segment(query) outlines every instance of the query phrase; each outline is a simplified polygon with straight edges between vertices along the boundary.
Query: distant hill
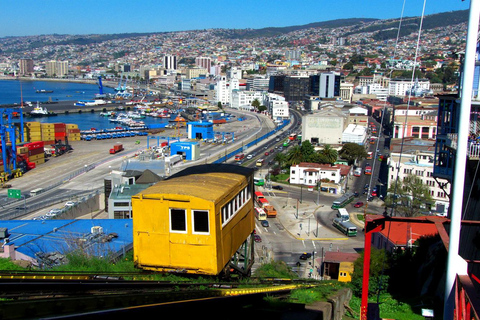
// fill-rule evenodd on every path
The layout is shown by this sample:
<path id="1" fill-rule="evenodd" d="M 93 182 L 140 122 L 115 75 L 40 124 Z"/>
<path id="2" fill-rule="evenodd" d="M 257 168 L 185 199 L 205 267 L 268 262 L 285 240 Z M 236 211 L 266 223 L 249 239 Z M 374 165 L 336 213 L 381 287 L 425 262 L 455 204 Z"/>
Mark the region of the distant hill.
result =
<path id="1" fill-rule="evenodd" d="M 399 18 L 385 20 L 369 18 L 352 18 L 350 19 L 341 19 L 311 23 L 303 25 L 280 27 L 270 27 L 258 29 L 214 29 L 211 31 L 218 36 L 228 39 L 248 39 L 262 37 L 273 37 L 287 34 L 294 31 L 316 28 L 326 29 L 352 26 L 356 26 L 354 31 L 350 31 L 339 36 L 351 36 L 360 33 L 373 33 L 374 40 L 383 40 L 396 38 Z M 103 42 L 108 40 L 130 38 L 159 34 L 175 33 L 169 32 L 131 33 L 111 34 L 69 35 L 61 35 L 55 40 L 40 40 L 31 42 L 29 46 L 31 48 L 41 47 L 51 45 L 67 45 L 71 44 L 84 45 Z M 468 10 L 462 10 L 429 15 L 424 17 L 423 26 L 424 30 L 460 24 L 468 21 Z M 407 35 L 413 32 L 417 32 L 420 21 L 420 17 L 409 17 L 403 18 L 401 32 L 401 36 Z"/>
<path id="2" fill-rule="evenodd" d="M 376 19 L 369 19 L 353 18 L 351 19 L 341 19 L 312 23 L 304 25 L 284 27 L 273 27 L 258 29 L 225 29 L 217 30 L 217 35 L 223 36 L 229 38 L 245 39 L 259 37 L 271 37 L 289 33 L 289 32 L 313 28 L 335 28 L 358 25 L 355 31 L 347 33 L 341 36 L 349 36 L 355 34 L 367 32 L 375 33 L 374 40 L 385 40 L 397 37 L 397 31 L 399 23 L 399 18 L 386 20 Z M 425 16 L 422 28 L 426 30 L 460 24 L 468 21 L 468 10 L 462 10 L 429 15 Z M 418 31 L 418 27 L 421 19 L 420 17 L 407 17 L 402 19 L 402 26 L 400 35 L 403 36 Z"/>
<path id="3" fill-rule="evenodd" d="M 283 27 L 270 27 L 258 29 L 222 29 L 222 32 L 224 32 L 224 36 L 228 38 L 236 38 L 240 39 L 244 38 L 271 37 L 289 33 L 295 31 L 313 28 L 335 28 L 363 24 L 379 20 L 380 19 L 364 18 L 354 18 L 350 19 L 340 19 L 321 22 L 317 22 L 304 25 L 293 26 Z"/>
<path id="4" fill-rule="evenodd" d="M 424 17 L 422 28 L 423 30 L 427 30 L 454 25 L 462 23 L 468 22 L 469 10 L 463 10 L 429 15 Z M 373 25 L 364 28 L 360 28 L 354 32 L 356 33 L 367 32 L 377 32 L 373 35 L 374 40 L 384 40 L 396 38 L 399 23 L 399 19 L 392 20 L 385 20 L 383 24 Z M 400 36 L 405 36 L 414 32 L 418 32 L 418 30 L 421 19 L 420 17 L 407 17 L 402 19 L 402 26 L 400 30 Z"/>

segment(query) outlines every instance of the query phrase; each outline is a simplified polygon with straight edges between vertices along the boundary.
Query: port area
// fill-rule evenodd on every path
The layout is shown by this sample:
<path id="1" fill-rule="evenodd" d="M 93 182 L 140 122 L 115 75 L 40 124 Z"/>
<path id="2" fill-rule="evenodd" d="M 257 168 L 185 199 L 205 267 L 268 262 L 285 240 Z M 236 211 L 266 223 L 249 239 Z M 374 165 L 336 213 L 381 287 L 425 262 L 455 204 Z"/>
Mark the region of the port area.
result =
<path id="1" fill-rule="evenodd" d="M 154 136 L 150 134 L 146 136 L 139 136 L 111 139 L 86 141 L 82 140 L 69 142 L 73 150 L 57 157 L 49 157 L 46 162 L 27 172 L 21 177 L 12 179 L 8 181 L 11 189 L 20 189 L 23 195 L 27 195 L 26 206 L 30 208 L 28 195 L 31 190 L 39 188 L 48 188 L 54 185 L 58 186 L 55 196 L 49 197 L 50 204 L 16 219 L 29 219 L 46 214 L 49 210 L 57 208 L 65 203 L 66 199 L 75 201 L 79 193 L 84 194 L 98 192 L 100 196 L 99 203 L 103 203 L 105 179 L 114 171 L 120 169 L 122 163 L 139 156 L 147 150 L 157 144 L 157 139 L 150 139 Z M 262 117 L 264 125 L 269 117 L 246 112 L 245 115 L 252 115 L 249 120 L 228 122 L 219 126 L 215 130 L 234 132 L 236 136 L 244 132 L 248 132 L 251 128 L 260 126 L 257 117 Z M 200 141 L 201 149 L 212 148 L 201 152 L 201 158 L 198 163 L 203 163 L 215 161 L 228 150 L 237 146 L 237 142 L 213 147 Z M 172 138 L 171 141 L 175 141 L 180 130 L 173 128 L 166 128 L 154 134 Z M 106 219 L 109 215 L 102 209 L 85 213 L 84 218 Z M 186 162 L 181 162 L 174 166 L 170 174 L 177 172 L 190 164 Z M 121 142 L 124 150 L 113 154 L 109 153 L 112 146 Z M 0 189 L 0 198 L 7 198 L 8 188 Z M 182 140 L 186 138 L 185 127 L 183 131 Z M 273 123 L 269 123 L 270 129 L 274 126 Z M 79 174 L 74 174 L 82 170 L 86 171 Z M 58 197 L 58 201 L 54 201 L 55 197 Z M 227 112 L 236 112 L 234 109 Z M 241 144 L 241 140 L 237 141 Z"/>
<path id="2" fill-rule="evenodd" d="M 66 101 L 48 101 L 40 102 L 39 105 L 47 108 L 49 112 L 52 112 L 58 114 L 66 114 L 73 113 L 71 114 L 79 113 L 92 112 L 112 111 L 120 109 L 126 110 L 128 107 L 133 108 L 133 105 L 127 105 L 128 100 L 112 100 L 105 104 L 93 106 L 74 106 L 77 101 L 71 100 Z M 36 106 L 36 103 L 31 105 L 23 105 L 23 106 L 16 104 L 6 104 L 0 105 L 0 108 L 17 108 L 22 107 L 23 113 L 27 114 L 33 110 Z M 167 105 L 163 106 L 161 107 L 169 107 Z"/>

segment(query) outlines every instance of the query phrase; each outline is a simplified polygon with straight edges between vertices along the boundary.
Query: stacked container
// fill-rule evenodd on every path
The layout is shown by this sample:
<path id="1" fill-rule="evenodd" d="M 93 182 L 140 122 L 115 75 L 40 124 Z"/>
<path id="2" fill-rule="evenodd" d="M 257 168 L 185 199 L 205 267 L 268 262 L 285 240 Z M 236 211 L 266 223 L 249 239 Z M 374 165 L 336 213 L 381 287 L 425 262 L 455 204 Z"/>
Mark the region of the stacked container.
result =
<path id="1" fill-rule="evenodd" d="M 36 165 L 42 164 L 45 162 L 44 151 L 44 145 L 45 145 L 43 141 L 39 141 L 37 142 L 33 142 L 27 143 L 23 146 L 28 148 L 28 157 L 27 162 L 30 169 L 31 165 L 28 163 L 33 163 Z"/>
<path id="2" fill-rule="evenodd" d="M 55 142 L 55 128 L 54 124 L 48 123 L 41 123 L 41 141 L 44 141 L 46 145 L 47 144 L 54 144 Z"/>
<path id="3" fill-rule="evenodd" d="M 26 122 L 24 128 L 24 136 L 26 140 L 31 142 L 38 141 L 42 141 L 42 137 L 41 126 L 40 122 Z"/>
<path id="4" fill-rule="evenodd" d="M 79 129 L 77 124 L 66 124 L 66 134 L 68 138 L 69 141 L 79 141 L 81 140 L 80 129 Z"/>
<path id="5" fill-rule="evenodd" d="M 27 163 L 28 169 L 32 169 L 36 167 L 36 163 L 32 162 L 30 162 L 29 153 L 28 143 L 26 144 L 25 144 L 17 146 L 17 162 L 19 162 L 25 160 Z M 37 154 L 34 158 L 40 158 Z"/>
<path id="6" fill-rule="evenodd" d="M 54 133 L 55 141 L 59 142 L 57 141 L 65 142 L 66 132 L 66 127 L 65 123 L 54 123 Z"/>

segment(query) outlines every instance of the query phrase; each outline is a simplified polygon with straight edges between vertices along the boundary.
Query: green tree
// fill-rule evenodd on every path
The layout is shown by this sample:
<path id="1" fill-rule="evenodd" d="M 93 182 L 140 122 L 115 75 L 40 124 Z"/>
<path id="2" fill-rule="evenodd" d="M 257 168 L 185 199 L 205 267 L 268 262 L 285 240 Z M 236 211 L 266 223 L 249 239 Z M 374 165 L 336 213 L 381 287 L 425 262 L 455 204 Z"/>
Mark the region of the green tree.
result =
<path id="1" fill-rule="evenodd" d="M 302 155 L 303 155 L 302 161 L 305 162 L 313 162 L 314 158 L 315 150 L 313 146 L 309 140 L 304 140 L 301 145 L 300 147 Z"/>
<path id="2" fill-rule="evenodd" d="M 426 211 L 431 203 L 433 202 L 429 187 L 422 182 L 421 178 L 411 174 L 410 174 L 402 180 L 393 181 L 388 189 L 388 193 L 385 199 L 385 205 L 388 207 L 393 207 L 397 215 L 408 217 L 412 217 L 420 215 L 422 211 Z"/>
<path id="3" fill-rule="evenodd" d="M 255 99 L 254 102 L 253 100 L 251 104 L 257 111 L 260 106 L 261 105 L 259 101 L 257 100 L 259 99 Z"/>
<path id="4" fill-rule="evenodd" d="M 353 70 L 354 64 L 350 61 L 348 62 L 343 65 L 343 69 L 348 70 Z"/>
<path id="5" fill-rule="evenodd" d="M 356 162 L 354 161 L 359 161 L 364 159 L 367 157 L 367 153 L 364 147 L 358 144 L 354 143 L 345 143 L 340 151 L 339 151 L 338 155 L 343 159 L 347 160 L 350 165 L 354 164 Z"/>
<path id="6" fill-rule="evenodd" d="M 286 156 L 286 165 L 289 166 L 293 166 L 298 164 L 303 161 L 303 157 L 301 147 L 297 145 L 298 146 L 295 146 L 291 149 L 288 152 Z"/>
<path id="7" fill-rule="evenodd" d="M 368 290 L 369 296 L 375 296 L 378 294 L 386 292 L 388 287 L 389 277 L 385 274 L 389 267 L 385 250 L 382 250 L 372 247 L 370 257 L 369 291 Z M 360 297 L 362 293 L 363 277 L 364 252 L 362 252 L 359 258 L 354 263 L 354 271 L 352 275 L 352 282 L 351 282 L 353 294 Z"/>
<path id="8" fill-rule="evenodd" d="M 275 160 L 276 164 L 277 162 L 279 167 L 283 168 L 287 160 L 287 157 L 285 153 L 279 152 L 280 153 L 276 153 L 274 157 L 274 162 Z"/>
<path id="9" fill-rule="evenodd" d="M 318 153 L 320 157 L 320 162 L 318 163 L 330 164 L 334 164 L 337 160 L 338 156 L 338 152 L 329 145 L 325 145 L 324 148 L 325 149 L 320 150 Z"/>
<path id="10" fill-rule="evenodd" d="M 261 105 L 257 108 L 259 112 L 262 112 L 267 110 L 267 107 L 263 105 Z"/>

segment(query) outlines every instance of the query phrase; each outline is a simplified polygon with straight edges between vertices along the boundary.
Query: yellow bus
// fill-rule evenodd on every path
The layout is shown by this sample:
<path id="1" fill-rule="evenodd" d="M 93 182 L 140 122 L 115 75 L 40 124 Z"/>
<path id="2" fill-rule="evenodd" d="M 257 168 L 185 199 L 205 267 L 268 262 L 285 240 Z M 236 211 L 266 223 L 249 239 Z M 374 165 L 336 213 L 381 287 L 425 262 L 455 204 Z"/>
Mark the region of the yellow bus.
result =
<path id="1" fill-rule="evenodd" d="M 264 161 L 264 159 L 258 159 L 256 162 L 256 166 L 259 167 L 261 167 L 263 165 Z"/>

